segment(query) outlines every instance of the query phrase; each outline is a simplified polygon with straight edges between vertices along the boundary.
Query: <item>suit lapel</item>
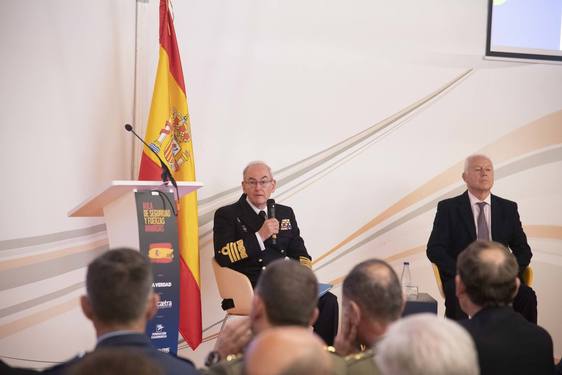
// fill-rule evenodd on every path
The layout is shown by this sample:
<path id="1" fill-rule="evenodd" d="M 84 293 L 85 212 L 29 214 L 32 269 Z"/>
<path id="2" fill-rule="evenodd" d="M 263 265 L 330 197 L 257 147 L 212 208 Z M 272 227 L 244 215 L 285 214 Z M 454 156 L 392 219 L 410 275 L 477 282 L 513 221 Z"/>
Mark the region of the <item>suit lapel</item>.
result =
<path id="1" fill-rule="evenodd" d="M 239 218 L 248 228 L 250 232 L 255 232 L 259 230 L 263 223 L 263 219 L 258 215 L 255 212 L 246 200 L 246 196 L 245 194 L 239 199 L 240 214 Z"/>
<path id="2" fill-rule="evenodd" d="M 502 208 L 496 196 L 492 195 L 490 200 L 491 206 L 491 239 L 494 241 L 502 241 L 499 235 L 501 228 L 501 219 L 502 215 L 501 208 Z"/>
<path id="3" fill-rule="evenodd" d="M 465 226 L 472 240 L 476 240 L 476 231 L 472 209 L 470 205 L 470 200 L 468 196 L 468 191 L 464 191 L 466 192 L 460 196 L 460 202 L 459 207 L 460 215 Z"/>

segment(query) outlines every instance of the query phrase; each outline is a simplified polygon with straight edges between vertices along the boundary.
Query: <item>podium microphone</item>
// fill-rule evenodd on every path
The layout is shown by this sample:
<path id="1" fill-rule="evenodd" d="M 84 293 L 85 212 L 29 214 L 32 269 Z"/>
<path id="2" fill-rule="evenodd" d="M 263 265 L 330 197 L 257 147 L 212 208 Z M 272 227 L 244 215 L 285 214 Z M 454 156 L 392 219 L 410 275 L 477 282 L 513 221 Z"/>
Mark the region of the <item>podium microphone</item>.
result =
<path id="1" fill-rule="evenodd" d="M 157 157 L 160 162 L 162 171 L 161 176 L 162 182 L 166 184 L 169 180 L 175 188 L 177 193 L 178 188 L 176 181 L 170 171 L 167 165 L 163 161 L 157 153 L 134 131 L 133 127 L 129 124 L 125 124 L 125 129 L 129 132 L 133 133 L 136 138 L 140 140 L 143 144 L 151 150 L 153 154 Z"/>
<path id="2" fill-rule="evenodd" d="M 266 203 L 267 204 L 268 218 L 268 219 L 273 218 L 275 218 L 275 200 L 273 199 L 268 199 Z M 272 237 L 272 244 L 275 245 L 276 245 L 277 241 L 276 242 L 277 237 L 276 234 L 273 234 Z"/>

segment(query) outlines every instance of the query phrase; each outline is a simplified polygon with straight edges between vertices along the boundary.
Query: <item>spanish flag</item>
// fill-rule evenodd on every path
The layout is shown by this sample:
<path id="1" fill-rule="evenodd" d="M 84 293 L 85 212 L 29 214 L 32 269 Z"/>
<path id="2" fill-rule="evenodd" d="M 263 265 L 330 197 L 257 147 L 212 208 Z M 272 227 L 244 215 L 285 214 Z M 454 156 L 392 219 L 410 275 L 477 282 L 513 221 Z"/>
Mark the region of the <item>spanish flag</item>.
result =
<path id="1" fill-rule="evenodd" d="M 160 37 L 159 60 L 145 139 L 166 163 L 177 181 L 195 181 L 195 171 L 190 122 L 185 85 L 173 22 L 168 7 L 168 0 L 160 0 Z M 180 305 L 179 332 L 193 350 L 197 348 L 202 339 L 200 283 L 198 243 L 198 226 L 197 197 L 195 192 L 185 196 L 180 200 L 178 217 L 180 256 Z M 160 180 L 161 169 L 158 159 L 145 147 L 142 155 L 139 176 L 139 180 Z"/>

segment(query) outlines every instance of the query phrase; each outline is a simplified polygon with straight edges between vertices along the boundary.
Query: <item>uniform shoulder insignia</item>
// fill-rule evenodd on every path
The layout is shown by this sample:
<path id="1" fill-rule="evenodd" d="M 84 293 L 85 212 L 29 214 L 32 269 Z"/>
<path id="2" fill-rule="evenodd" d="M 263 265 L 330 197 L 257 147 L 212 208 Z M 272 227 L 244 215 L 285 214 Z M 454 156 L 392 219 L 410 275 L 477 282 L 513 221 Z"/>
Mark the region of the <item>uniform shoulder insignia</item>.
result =
<path id="1" fill-rule="evenodd" d="M 299 262 L 303 265 L 309 268 L 311 268 L 311 266 L 312 264 L 310 259 L 306 257 L 302 256 L 299 257 Z"/>
<path id="2" fill-rule="evenodd" d="M 371 350 L 367 350 L 362 352 L 350 354 L 345 357 L 345 361 L 349 363 L 363 360 L 372 358 L 374 356 L 374 352 Z"/>
<path id="3" fill-rule="evenodd" d="M 243 354 L 241 353 L 237 354 L 230 354 L 224 359 L 228 362 L 231 362 L 237 360 L 239 360 L 243 358 Z"/>

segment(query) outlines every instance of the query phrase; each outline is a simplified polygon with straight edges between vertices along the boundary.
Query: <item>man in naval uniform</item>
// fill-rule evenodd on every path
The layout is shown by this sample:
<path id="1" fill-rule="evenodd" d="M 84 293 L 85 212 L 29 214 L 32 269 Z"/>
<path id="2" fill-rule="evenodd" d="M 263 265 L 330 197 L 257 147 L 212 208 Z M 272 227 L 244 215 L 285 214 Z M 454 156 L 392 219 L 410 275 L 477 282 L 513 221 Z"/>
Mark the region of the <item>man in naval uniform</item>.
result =
<path id="1" fill-rule="evenodd" d="M 293 210 L 287 206 L 276 204 L 275 217 L 268 218 L 267 201 L 276 188 L 276 182 L 272 175 L 270 167 L 262 161 L 255 161 L 248 164 L 244 170 L 242 184 L 243 194 L 237 202 L 218 209 L 215 214 L 213 231 L 214 235 L 214 241 L 215 259 L 220 266 L 231 268 L 246 275 L 254 288 L 257 284 L 258 279 L 263 269 L 276 259 L 288 258 L 293 259 L 310 268 L 311 264 L 311 257 L 307 251 L 296 220 Z M 337 332 L 338 322 L 338 309 L 337 298 L 332 294 L 328 292 L 321 297 L 318 304 L 320 315 L 314 327 L 315 331 L 328 345 L 332 345 Z"/>

